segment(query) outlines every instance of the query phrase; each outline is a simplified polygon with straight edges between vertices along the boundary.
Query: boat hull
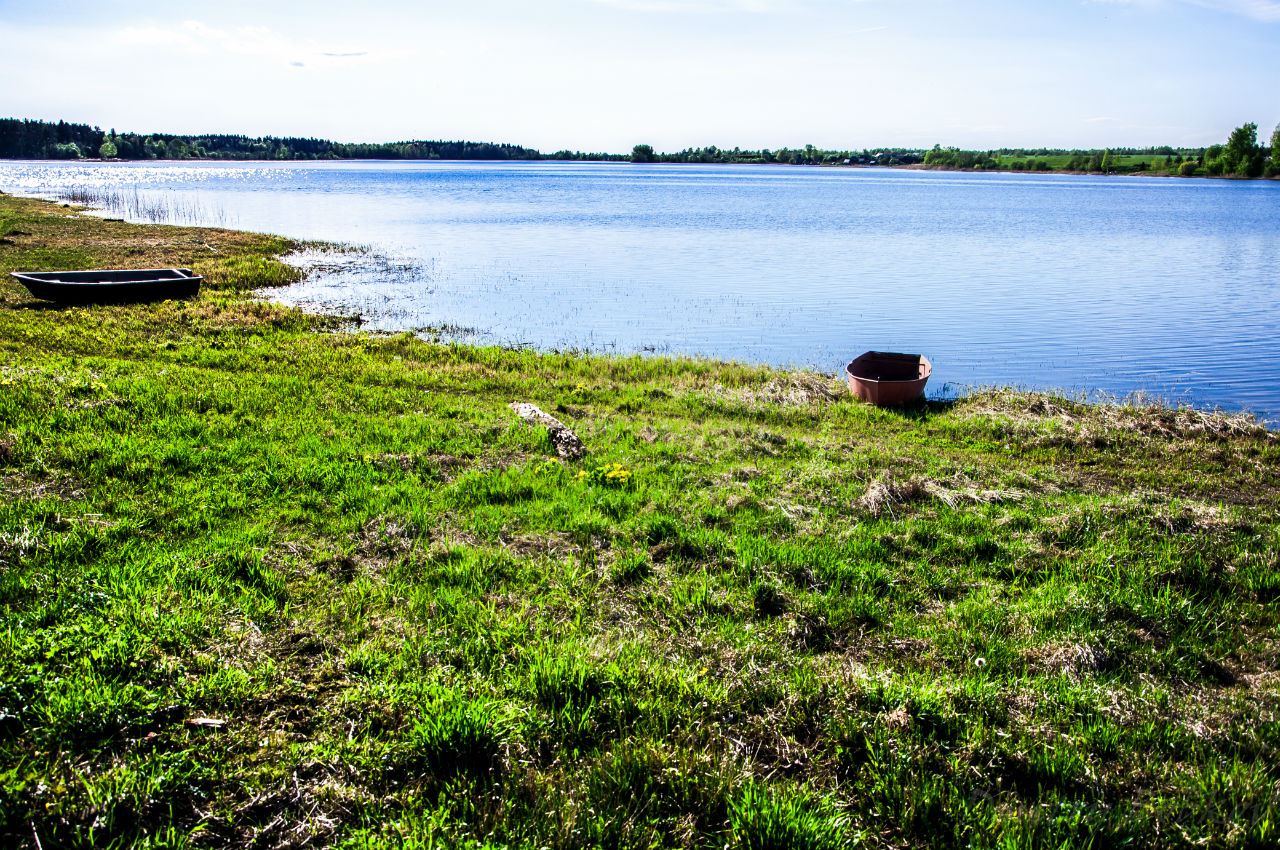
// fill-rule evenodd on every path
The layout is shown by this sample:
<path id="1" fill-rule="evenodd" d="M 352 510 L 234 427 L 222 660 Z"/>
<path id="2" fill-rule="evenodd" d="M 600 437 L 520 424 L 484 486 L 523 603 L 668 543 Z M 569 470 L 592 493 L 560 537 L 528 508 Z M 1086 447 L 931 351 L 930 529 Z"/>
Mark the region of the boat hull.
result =
<path id="1" fill-rule="evenodd" d="M 72 304 L 122 303 L 156 301 L 191 297 L 197 294 L 203 278 L 186 268 L 119 270 L 89 270 L 58 272 L 11 272 L 11 276 L 20 282 L 36 298 L 59 303 Z"/>
<path id="2" fill-rule="evenodd" d="M 859 356 L 845 367 L 849 388 L 857 398 L 877 406 L 890 407 L 902 405 L 921 398 L 932 370 L 930 361 L 922 355 L 871 351 Z"/>

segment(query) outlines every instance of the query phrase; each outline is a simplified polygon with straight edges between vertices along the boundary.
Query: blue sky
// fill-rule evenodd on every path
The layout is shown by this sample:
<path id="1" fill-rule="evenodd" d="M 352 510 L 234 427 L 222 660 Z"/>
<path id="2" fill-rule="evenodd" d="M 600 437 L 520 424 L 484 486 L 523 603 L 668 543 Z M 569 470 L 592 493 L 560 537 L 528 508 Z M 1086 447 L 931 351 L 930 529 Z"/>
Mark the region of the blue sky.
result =
<path id="1" fill-rule="evenodd" d="M 564 148 L 623 152 L 642 141 L 664 150 L 711 144 L 752 148 L 812 145 L 833 148 L 943 145 L 1089 147 L 1156 144 L 1201 145 L 1224 140 L 1232 127 L 1254 120 L 1265 138 L 1280 119 L 1280 0 L 976 0 L 970 3 L 929 0 L 459 0 L 452 2 L 205 2 L 0 0 L 1 116 L 75 120 L 123 130 L 298 135 L 355 141 L 443 138 L 516 142 L 548 151 Z"/>

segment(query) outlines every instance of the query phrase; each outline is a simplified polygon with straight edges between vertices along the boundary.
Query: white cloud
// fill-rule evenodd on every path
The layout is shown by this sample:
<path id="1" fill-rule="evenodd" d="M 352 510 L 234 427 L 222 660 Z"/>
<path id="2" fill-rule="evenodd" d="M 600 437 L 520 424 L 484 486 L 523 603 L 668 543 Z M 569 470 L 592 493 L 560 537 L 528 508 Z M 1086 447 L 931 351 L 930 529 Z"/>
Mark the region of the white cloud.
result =
<path id="1" fill-rule="evenodd" d="M 201 55 L 222 54 L 256 57 L 285 62 L 295 67 L 334 66 L 349 64 L 353 61 L 399 59 L 394 51 L 380 51 L 376 54 L 366 50 L 351 50 L 319 45 L 312 42 L 295 39 L 262 26 L 245 26 L 228 29 L 217 28 L 196 20 L 188 20 L 174 27 L 147 26 L 123 28 L 115 33 L 115 40 L 127 46 L 170 47 Z"/>
<path id="2" fill-rule="evenodd" d="M 1280 22 L 1280 3 L 1275 0 L 1185 0 L 1201 6 L 1237 14 L 1263 22 L 1273 23 Z"/>
<path id="3" fill-rule="evenodd" d="M 773 11 L 783 6 L 776 0 L 589 0 L 595 3 L 631 11 L 672 13 L 673 12 L 750 12 L 755 13 Z"/>
<path id="4" fill-rule="evenodd" d="M 114 35 L 115 40 L 125 45 L 147 47 L 178 47 L 207 54 L 208 50 L 206 45 L 196 40 L 190 33 L 179 30 L 154 26 L 128 27 L 117 31 Z"/>
<path id="5" fill-rule="evenodd" d="M 1280 0 L 1085 0 L 1086 4 L 1155 7 L 1167 5 L 1172 1 L 1236 15 L 1267 23 L 1280 22 Z"/>

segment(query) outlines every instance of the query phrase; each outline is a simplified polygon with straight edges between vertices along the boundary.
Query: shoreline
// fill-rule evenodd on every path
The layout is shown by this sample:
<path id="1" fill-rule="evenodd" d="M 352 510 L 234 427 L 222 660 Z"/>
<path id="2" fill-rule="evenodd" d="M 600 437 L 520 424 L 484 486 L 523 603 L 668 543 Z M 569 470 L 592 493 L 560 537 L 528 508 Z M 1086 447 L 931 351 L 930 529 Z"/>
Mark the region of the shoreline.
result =
<path id="1" fill-rule="evenodd" d="M 1010 386 L 1097 403 L 1122 404 L 1136 397 L 1143 405 L 1154 399 L 1169 407 L 1188 406 L 1203 412 L 1214 412 L 1230 415 L 1242 414 L 1254 417 L 1271 429 L 1280 428 L 1280 413 L 1250 408 L 1243 402 L 1225 406 L 1221 401 L 1188 399 L 1191 387 L 1151 389 L 1150 384 L 1128 388 L 1097 388 L 1079 382 L 1068 386 L 1047 381 L 1037 383 L 1013 382 L 965 383 L 957 380 L 948 392 L 939 394 L 942 382 L 934 381 L 934 398 L 939 400 L 991 387 Z M 454 341 L 472 345 L 505 345 L 509 342 L 486 334 L 483 329 L 466 328 L 467 333 L 455 334 L 443 329 L 425 325 L 419 329 L 426 337 L 439 341 Z M 129 212 L 139 207 L 135 200 L 132 207 L 114 197 L 105 195 L 98 198 L 102 205 L 96 208 L 90 206 L 88 214 L 110 220 L 113 215 L 123 215 L 127 221 L 145 225 L 145 219 Z M 784 370 L 818 371 L 841 378 L 843 361 L 834 365 L 826 360 L 819 364 L 806 360 L 775 363 L 744 359 L 744 363 Z M 543 350 L 554 353 L 565 350 L 605 355 L 615 353 L 611 346 L 592 347 L 574 344 L 566 347 L 551 347 Z M 62 204 L 67 197 L 74 203 L 89 204 L 93 201 L 62 193 L 34 193 L 27 196 Z M 345 308 L 323 303 L 301 304 L 303 309 L 314 310 L 326 315 L 341 315 Z M 649 355 L 672 355 L 671 351 L 653 345 L 653 352 L 647 347 L 638 347 L 634 353 Z M 202 217 L 223 221 L 228 217 L 224 214 Z M 909 170 L 939 170 L 913 166 L 902 166 Z M 399 333 L 406 327 L 379 328 Z"/>
<path id="2" fill-rule="evenodd" d="M 1280 182 L 1280 174 L 1254 177 L 1203 174 L 1181 175 L 1169 171 L 1101 172 L 1059 169 L 1043 171 L 1032 170 L 963 168 L 916 163 L 895 165 L 855 163 L 699 162 L 656 162 L 634 163 L 624 160 L 601 160 L 517 159 L 505 160 L 425 159 L 300 159 L 293 160 L 220 158 L 199 158 L 128 160 L 86 157 L 78 160 L 0 158 L 0 162 L 65 164 L 72 163 L 116 164 L 125 165 L 136 163 L 165 163 L 169 164 L 198 163 L 234 164 L 239 163 L 297 165 L 312 163 L 412 163 L 508 165 L 528 164 L 599 165 L 624 166 L 632 165 L 671 166 L 795 167 L 802 168 L 874 169 L 932 171 L 971 174 L 990 173 L 1029 176 L 1155 177 L 1189 180 L 1200 179 L 1211 180 Z"/>
<path id="3" fill-rule="evenodd" d="M 1015 389 L 1071 399 L 1077 403 L 1119 405 L 1137 404 L 1143 406 L 1154 404 L 1172 409 L 1187 408 L 1205 414 L 1248 418 L 1271 430 L 1280 430 L 1280 413 L 1270 415 L 1243 407 L 1228 407 L 1210 402 L 1193 402 L 1169 393 L 1156 393 L 1141 387 L 1122 393 L 1106 389 L 1022 384 L 955 384 L 947 394 L 939 394 L 942 384 L 935 382 L 933 401 L 952 401 L 967 394 L 997 389 Z M 118 210 L 62 200 L 58 194 L 14 194 L 10 197 L 37 200 L 81 211 L 86 215 L 108 222 L 128 223 L 142 227 L 201 229 L 199 225 L 159 224 L 110 216 Z M 455 335 L 446 328 L 428 327 L 420 329 L 424 339 L 482 347 L 491 346 L 505 347 L 509 344 L 501 340 L 486 341 L 483 331 L 468 328 L 469 334 Z M 363 317 L 346 315 L 338 306 L 321 304 L 304 304 L 297 308 L 326 320 L 361 329 L 367 323 Z M 724 362 L 749 368 L 762 368 L 780 372 L 817 373 L 837 381 L 843 381 L 842 371 L 827 372 L 811 366 L 779 365 L 756 361 L 709 359 L 713 362 Z M 270 290 L 282 286 L 277 281 L 286 280 L 288 284 L 301 282 L 306 273 L 306 265 L 286 261 L 285 265 L 296 271 L 277 274 L 259 287 L 248 285 L 249 289 L 259 288 L 258 297 L 270 298 Z M 295 243 L 299 249 L 310 248 L 367 253 L 367 247 L 303 240 L 264 231 L 254 234 Z M 547 354 L 579 354 L 608 357 L 617 354 L 606 347 L 597 349 L 571 347 L 567 348 L 530 349 Z M 701 359 L 703 355 L 646 350 L 630 351 L 631 355 Z M 910 170 L 950 170 L 918 166 L 894 166 Z M 403 333 L 397 329 L 375 329 L 380 333 Z M 230 228 L 231 233 L 251 233 Z"/>

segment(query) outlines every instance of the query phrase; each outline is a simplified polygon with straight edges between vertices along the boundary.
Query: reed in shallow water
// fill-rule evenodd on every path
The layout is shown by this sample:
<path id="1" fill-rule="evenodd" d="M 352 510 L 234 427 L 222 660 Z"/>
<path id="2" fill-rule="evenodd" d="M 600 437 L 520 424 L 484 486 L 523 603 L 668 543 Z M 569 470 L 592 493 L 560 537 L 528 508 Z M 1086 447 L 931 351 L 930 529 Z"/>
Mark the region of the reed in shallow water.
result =
<path id="1" fill-rule="evenodd" d="M 196 198 L 189 198 L 169 193 L 158 194 L 151 192 L 145 195 L 135 186 L 130 190 L 107 188 L 76 188 L 60 193 L 60 199 L 67 202 L 114 214 L 136 222 L 156 224 L 187 225 L 202 225 L 223 228 L 229 224 L 227 212 L 221 207 L 211 207 Z"/>

